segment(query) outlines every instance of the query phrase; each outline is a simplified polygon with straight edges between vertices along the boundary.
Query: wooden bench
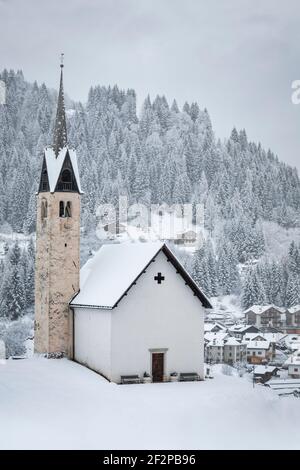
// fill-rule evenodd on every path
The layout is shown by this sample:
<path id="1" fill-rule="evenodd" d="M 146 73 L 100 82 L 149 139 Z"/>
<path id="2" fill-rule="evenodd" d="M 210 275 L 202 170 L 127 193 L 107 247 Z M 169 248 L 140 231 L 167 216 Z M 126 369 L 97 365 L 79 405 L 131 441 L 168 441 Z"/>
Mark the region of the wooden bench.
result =
<path id="1" fill-rule="evenodd" d="M 121 384 L 137 384 L 141 383 L 141 381 L 138 375 L 124 375 L 122 376 L 121 377 Z"/>
<path id="2" fill-rule="evenodd" d="M 180 376 L 179 381 L 198 381 L 200 380 L 200 376 L 196 373 L 180 373 Z"/>

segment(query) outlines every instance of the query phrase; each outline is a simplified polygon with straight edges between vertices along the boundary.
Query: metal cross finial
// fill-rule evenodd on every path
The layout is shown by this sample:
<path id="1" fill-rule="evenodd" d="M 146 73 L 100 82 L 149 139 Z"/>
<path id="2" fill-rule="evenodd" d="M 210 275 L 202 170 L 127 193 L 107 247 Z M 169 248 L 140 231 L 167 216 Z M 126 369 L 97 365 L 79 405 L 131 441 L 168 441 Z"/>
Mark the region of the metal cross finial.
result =
<path id="1" fill-rule="evenodd" d="M 64 66 L 64 53 L 61 53 L 61 60 L 60 67 L 63 68 Z"/>

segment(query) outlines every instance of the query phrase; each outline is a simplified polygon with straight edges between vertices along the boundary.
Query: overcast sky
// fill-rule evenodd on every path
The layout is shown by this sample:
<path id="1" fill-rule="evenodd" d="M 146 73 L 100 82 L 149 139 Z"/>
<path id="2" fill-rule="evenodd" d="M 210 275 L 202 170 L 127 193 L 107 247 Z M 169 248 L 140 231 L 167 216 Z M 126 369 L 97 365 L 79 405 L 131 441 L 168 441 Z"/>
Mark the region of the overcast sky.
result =
<path id="1" fill-rule="evenodd" d="M 292 81 L 300 78 L 300 4 L 298 0 L 190 0 L 0 0 L 0 69 L 7 68 L 22 69 L 26 79 L 44 81 L 48 86 L 57 88 L 59 55 L 62 50 L 65 54 L 65 89 L 70 98 L 86 101 L 88 90 L 91 84 L 112 85 L 116 83 L 121 87 L 135 89 L 138 95 L 139 106 L 148 93 L 153 99 L 156 94 L 165 94 L 170 101 L 175 97 L 181 107 L 185 101 L 198 101 L 201 108 L 208 107 L 217 136 L 223 138 L 229 134 L 233 126 L 246 129 L 249 139 L 262 142 L 264 147 L 270 147 L 283 160 L 300 168 L 300 105 L 291 104 Z"/>

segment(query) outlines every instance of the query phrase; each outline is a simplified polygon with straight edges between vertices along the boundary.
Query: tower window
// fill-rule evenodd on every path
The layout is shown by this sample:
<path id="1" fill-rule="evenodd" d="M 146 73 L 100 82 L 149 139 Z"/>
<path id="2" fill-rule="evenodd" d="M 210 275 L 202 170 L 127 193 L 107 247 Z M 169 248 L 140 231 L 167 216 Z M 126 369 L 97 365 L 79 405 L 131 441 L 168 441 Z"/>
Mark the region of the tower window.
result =
<path id="1" fill-rule="evenodd" d="M 65 217 L 65 206 L 64 201 L 60 201 L 59 206 L 59 217 Z"/>
<path id="2" fill-rule="evenodd" d="M 47 214 L 48 210 L 47 200 L 43 199 L 41 205 L 41 218 L 43 219 L 47 218 Z"/>
<path id="3" fill-rule="evenodd" d="M 67 201 L 65 208 L 65 217 L 72 217 L 72 208 L 71 201 Z"/>
<path id="4" fill-rule="evenodd" d="M 64 201 L 60 201 L 59 206 L 59 217 L 64 218 L 68 218 L 72 217 L 72 205 L 71 201 L 67 201 L 66 204 Z"/>

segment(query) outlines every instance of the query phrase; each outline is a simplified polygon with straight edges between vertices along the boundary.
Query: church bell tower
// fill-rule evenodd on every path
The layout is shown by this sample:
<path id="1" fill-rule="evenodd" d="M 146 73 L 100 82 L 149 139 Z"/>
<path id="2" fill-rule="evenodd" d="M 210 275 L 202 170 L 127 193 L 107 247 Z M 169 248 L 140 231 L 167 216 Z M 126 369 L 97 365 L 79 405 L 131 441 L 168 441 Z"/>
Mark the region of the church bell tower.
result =
<path id="1" fill-rule="evenodd" d="M 35 352 L 46 354 L 49 358 L 64 355 L 73 358 L 73 322 L 72 313 L 69 308 L 69 303 L 72 298 L 79 290 L 80 262 L 80 204 L 81 190 L 75 149 L 68 148 L 63 83 L 63 60 L 61 66 L 60 85 L 54 134 L 53 146 L 45 149 L 44 154 L 40 182 L 37 197 L 36 261 L 35 286 Z"/>

